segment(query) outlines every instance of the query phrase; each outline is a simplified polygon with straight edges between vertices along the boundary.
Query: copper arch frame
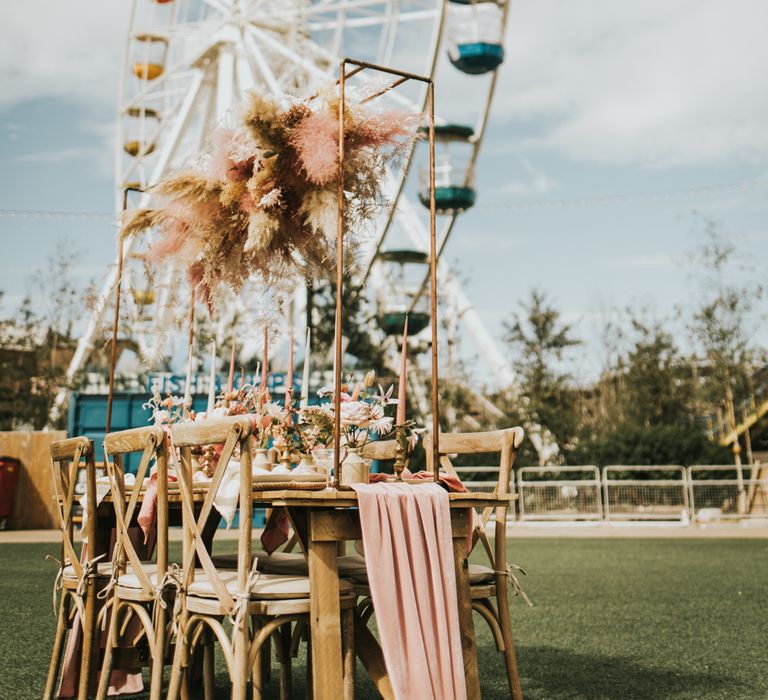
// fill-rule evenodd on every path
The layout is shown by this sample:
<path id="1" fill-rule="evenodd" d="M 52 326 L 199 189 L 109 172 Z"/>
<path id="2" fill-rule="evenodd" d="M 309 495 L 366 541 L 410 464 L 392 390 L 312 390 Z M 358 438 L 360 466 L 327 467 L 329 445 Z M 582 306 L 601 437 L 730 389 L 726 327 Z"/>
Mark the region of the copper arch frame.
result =
<path id="1" fill-rule="evenodd" d="M 434 82 L 428 77 L 345 57 L 340 63 L 339 88 L 338 173 L 338 224 L 337 235 L 334 388 L 334 426 L 333 445 L 334 487 L 341 490 L 342 462 L 340 458 L 341 441 L 342 325 L 342 295 L 344 280 L 344 183 L 343 179 L 345 158 L 344 127 L 346 110 L 345 93 L 346 80 L 367 69 L 396 77 L 392 83 L 365 98 L 362 103 L 369 102 L 407 81 L 417 81 L 427 84 L 427 105 L 429 125 L 428 134 L 429 150 L 430 254 L 431 345 L 431 360 L 433 457 L 432 461 L 434 482 L 439 480 L 439 421 L 437 319 L 437 265 L 435 183 Z M 355 67 L 349 72 L 345 71 L 348 65 Z"/>

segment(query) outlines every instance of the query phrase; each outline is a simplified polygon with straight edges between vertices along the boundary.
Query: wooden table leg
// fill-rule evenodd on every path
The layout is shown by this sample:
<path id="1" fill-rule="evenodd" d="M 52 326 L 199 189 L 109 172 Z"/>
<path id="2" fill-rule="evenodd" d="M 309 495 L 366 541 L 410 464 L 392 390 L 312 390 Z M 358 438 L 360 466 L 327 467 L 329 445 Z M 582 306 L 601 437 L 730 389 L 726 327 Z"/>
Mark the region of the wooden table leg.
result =
<path id="1" fill-rule="evenodd" d="M 461 641 L 468 700 L 480 699 L 480 688 L 471 601 L 471 595 L 467 556 L 467 542 L 465 534 L 453 538 L 456 573 L 456 579 Z"/>
<path id="2" fill-rule="evenodd" d="M 314 541 L 310 535 L 308 546 L 308 559 L 310 583 L 310 621 L 312 648 L 312 679 L 314 700 L 340 700 L 343 696 L 343 683 L 340 609 L 337 549 L 335 541 Z M 310 532 L 311 534 L 313 512 L 310 512 Z"/>
<path id="3" fill-rule="evenodd" d="M 357 654 L 378 691 L 385 700 L 394 700 L 394 692 L 388 675 L 381 648 L 370 630 L 361 619 L 359 612 L 354 611 L 354 633 L 355 649 Z"/>

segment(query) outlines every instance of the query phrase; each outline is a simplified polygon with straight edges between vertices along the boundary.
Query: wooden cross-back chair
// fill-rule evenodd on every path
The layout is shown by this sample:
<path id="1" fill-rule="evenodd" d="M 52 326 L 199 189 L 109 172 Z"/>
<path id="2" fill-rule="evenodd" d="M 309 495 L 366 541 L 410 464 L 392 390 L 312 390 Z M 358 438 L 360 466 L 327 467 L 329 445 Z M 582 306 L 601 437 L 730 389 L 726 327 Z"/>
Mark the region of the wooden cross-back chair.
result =
<path id="1" fill-rule="evenodd" d="M 507 514 L 509 505 L 485 508 L 476 520 L 475 533 L 479 536 L 492 567 L 470 564 L 470 579 L 473 609 L 481 615 L 490 626 L 497 648 L 504 655 L 510 693 L 515 700 L 522 700 L 522 696 L 510 619 L 508 593 L 511 580 L 516 584 L 514 573 L 507 561 L 506 548 Z M 472 433 L 441 433 L 439 438 L 440 468 L 452 475 L 457 475 L 448 455 L 500 453 L 497 481 L 493 490 L 497 495 L 510 495 L 509 485 L 516 456 L 524 437 L 524 430 L 518 426 L 509 429 Z M 495 527 L 494 542 L 492 547 L 486 532 L 486 527 L 495 510 Z M 431 434 L 425 440 L 428 468 L 432 469 L 433 451 Z"/>
<path id="2" fill-rule="evenodd" d="M 279 629 L 283 639 L 291 640 L 291 624 L 308 616 L 310 609 L 308 576 L 260 573 L 258 559 L 252 557 L 252 471 L 250 445 L 252 424 L 246 415 L 197 422 L 181 423 L 171 427 L 171 451 L 179 450 L 180 462 L 176 469 L 180 487 L 184 534 L 184 558 L 177 639 L 168 697 L 177 699 L 186 681 L 186 669 L 196 645 L 207 636 L 213 635 L 220 644 L 231 683 L 233 700 L 245 700 L 249 680 L 253 680 L 253 698 L 262 697 L 260 652 L 266 641 Z M 237 569 L 218 568 L 207 549 L 201 532 L 214 506 L 214 501 L 228 464 L 235 454 L 239 447 L 240 474 L 238 503 L 239 511 Z M 213 478 L 207 487 L 201 508 L 196 514 L 192 475 L 191 448 L 224 443 Z M 351 636 L 353 599 L 351 585 L 343 581 L 340 586 L 342 613 L 345 617 L 345 628 Z M 353 674 L 353 647 L 348 636 L 345 648 L 345 674 Z M 281 698 L 291 696 L 289 674 L 281 669 Z M 206 697 L 212 697 L 212 665 L 206 663 L 205 684 Z M 227 617 L 231 622 L 231 631 L 223 624 Z"/>
<path id="3" fill-rule="evenodd" d="M 88 555 L 86 540 L 92 547 L 96 537 L 96 484 L 93 441 L 85 437 L 75 437 L 70 439 L 53 442 L 50 449 L 53 490 L 61 535 L 61 558 L 56 588 L 61 587 L 61 596 L 58 604 L 57 626 L 49 669 L 43 697 L 47 699 L 53 698 L 62 657 L 67 629 L 71 627 L 75 616 L 79 616 L 83 634 L 77 688 L 77 698 L 87 698 L 91 681 L 92 661 L 96 622 L 96 577 L 108 579 L 112 566 Z M 74 522 L 76 517 L 78 472 L 83 465 L 85 470 L 86 502 L 83 514 L 86 520 L 80 550 L 74 539 Z"/>
<path id="4" fill-rule="evenodd" d="M 168 469 L 167 438 L 162 428 L 154 426 L 107 434 L 104 444 L 106 463 L 115 518 L 116 542 L 113 555 L 112 594 L 106 604 L 111 612 L 108 636 L 97 695 L 98 700 L 103 700 L 107 694 L 114 656 L 114 649 L 119 646 L 136 646 L 143 635 L 149 648 L 151 673 L 150 688 L 150 699 L 159 700 L 162 694 L 163 668 L 168 649 L 170 596 L 175 584 L 168 575 Z M 156 510 L 156 563 L 143 561 L 131 536 L 141 506 L 144 479 L 150 475 L 150 467 L 153 460 L 156 464 L 157 491 Z M 133 453 L 140 453 L 140 460 L 133 485 L 126 484 L 125 457 Z M 138 619 L 139 625 L 128 625 L 132 619 Z"/>

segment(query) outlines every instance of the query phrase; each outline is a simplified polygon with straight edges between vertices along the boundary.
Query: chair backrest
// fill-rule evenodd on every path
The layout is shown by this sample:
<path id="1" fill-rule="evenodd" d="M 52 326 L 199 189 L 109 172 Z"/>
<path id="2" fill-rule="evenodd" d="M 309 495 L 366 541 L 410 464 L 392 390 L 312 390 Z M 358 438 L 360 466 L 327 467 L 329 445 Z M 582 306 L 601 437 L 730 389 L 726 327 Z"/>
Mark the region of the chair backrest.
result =
<path id="1" fill-rule="evenodd" d="M 145 477 L 148 477 L 152 458 L 156 459 L 157 494 L 156 509 L 157 536 L 156 545 L 157 555 L 156 559 L 157 581 L 162 580 L 166 573 L 168 564 L 168 470 L 166 433 L 158 425 L 110 433 L 104 439 L 105 461 L 109 478 L 116 523 L 116 546 L 113 560 L 120 574 L 124 571 L 126 560 L 130 563 L 144 593 L 148 595 L 154 595 L 155 589 L 146 566 L 139 555 L 128 530 L 139 513 Z M 141 453 L 140 460 L 133 485 L 126 485 L 125 456 L 132 453 Z"/>
<path id="2" fill-rule="evenodd" d="M 83 513 L 86 519 L 83 541 L 87 540 L 92 546 L 95 541 L 96 515 L 96 496 L 94 454 L 94 446 L 92 441 L 85 437 L 75 437 L 69 439 L 56 441 L 51 444 L 50 450 L 53 490 L 62 538 L 62 554 L 61 567 L 72 566 L 78 578 L 82 578 L 83 570 L 81 559 L 82 552 L 76 549 L 74 539 L 74 523 L 76 507 L 76 492 L 78 481 L 78 472 L 83 464 L 85 469 L 86 503 Z"/>
<path id="3" fill-rule="evenodd" d="M 188 587 L 194 580 L 196 555 L 211 584 L 218 599 L 227 614 L 232 614 L 236 601 L 220 577 L 202 538 L 203 529 L 214 506 L 214 501 L 235 449 L 239 447 L 240 470 L 238 504 L 239 508 L 238 553 L 238 578 L 239 590 L 245 592 L 251 568 L 252 493 L 252 463 L 250 447 L 252 424 L 249 416 L 233 416 L 196 422 L 184 422 L 173 425 L 170 430 L 170 444 L 172 457 L 177 464 L 176 468 L 182 502 L 182 510 L 184 533 L 184 553 L 183 586 Z M 195 513 L 192 473 L 192 459 L 191 448 L 223 444 L 214 474 L 207 488 L 202 506 L 196 518 Z M 180 454 L 178 463 L 176 453 L 177 448 Z"/>
<path id="4" fill-rule="evenodd" d="M 499 453 L 498 476 L 493 492 L 498 495 L 509 495 L 509 485 L 515 458 L 524 438 L 524 431 L 520 426 L 501 430 L 469 433 L 440 433 L 439 446 L 440 467 L 451 475 L 458 476 L 448 455 Z M 493 508 L 489 507 L 484 510 L 476 527 L 477 532 L 492 563 L 498 570 L 506 564 L 506 524 L 508 504 Z M 495 548 L 491 548 L 485 530 L 487 523 L 495 509 Z M 432 435 L 427 435 L 425 441 L 428 469 L 432 471 Z"/>

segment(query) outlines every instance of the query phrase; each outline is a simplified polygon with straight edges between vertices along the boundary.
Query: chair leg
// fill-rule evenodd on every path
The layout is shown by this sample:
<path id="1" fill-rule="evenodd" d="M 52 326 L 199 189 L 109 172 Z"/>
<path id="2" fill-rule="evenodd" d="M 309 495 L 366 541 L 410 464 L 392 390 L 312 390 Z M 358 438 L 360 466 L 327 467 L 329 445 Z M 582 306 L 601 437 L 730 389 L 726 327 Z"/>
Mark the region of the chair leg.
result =
<path id="1" fill-rule="evenodd" d="M 289 700 L 292 696 L 292 668 L 291 645 L 292 636 L 291 631 L 291 623 L 289 622 L 280 627 L 279 634 L 280 644 L 279 649 L 280 671 L 280 700 Z"/>
<path id="2" fill-rule="evenodd" d="M 354 608 L 350 608 L 342 611 L 342 633 L 343 655 L 343 694 L 344 700 L 353 700 L 354 696 L 355 680 L 355 662 L 354 627 Z"/>
<path id="3" fill-rule="evenodd" d="M 313 696 L 313 687 L 312 664 L 312 652 L 311 635 L 308 635 L 307 642 L 306 674 L 306 689 L 305 696 L 306 700 L 312 700 Z"/>
<path id="4" fill-rule="evenodd" d="M 162 694 L 164 664 L 165 660 L 165 642 L 166 626 L 165 622 L 166 614 L 165 610 L 160 604 L 156 602 L 153 608 L 153 620 L 155 639 L 155 644 L 154 648 L 150 650 L 151 656 L 150 700 L 161 700 Z"/>
<path id="5" fill-rule="evenodd" d="M 215 696 L 215 678 L 214 655 L 214 645 L 211 631 L 206 629 L 204 638 L 203 663 L 203 674 L 204 696 L 205 700 L 214 700 Z"/>
<path id="6" fill-rule="evenodd" d="M 183 668 L 183 656 L 185 652 L 185 640 L 186 614 L 182 611 L 181 618 L 178 622 L 178 630 L 171 667 L 167 700 L 176 700 L 180 697 L 181 691 Z"/>
<path id="7" fill-rule="evenodd" d="M 85 618 L 81 623 L 83 634 L 81 650 L 81 659 L 79 675 L 78 694 L 79 700 L 88 700 L 90 695 L 91 667 L 94 651 L 96 604 L 96 595 L 95 578 L 91 578 L 88 583 L 83 607 Z"/>
<path id="8" fill-rule="evenodd" d="M 55 691 L 54 689 L 64 648 L 64 641 L 66 634 L 66 629 L 68 613 L 68 596 L 64 593 L 62 593 L 57 619 L 57 625 L 47 679 L 45 689 L 43 695 L 43 700 L 52 700 Z"/>
<path id="9" fill-rule="evenodd" d="M 115 596 L 113 598 L 110 615 L 109 629 L 104 656 L 101 668 L 96 700 L 105 700 L 108 691 L 112 668 L 114 646 L 116 642 L 118 634 L 118 627 L 120 607 L 120 602 Z"/>
<path id="10" fill-rule="evenodd" d="M 261 668 L 262 680 L 264 684 L 268 684 L 271 680 L 271 637 L 268 637 L 265 641 L 260 652 L 261 660 Z"/>
<path id="11" fill-rule="evenodd" d="M 249 664 L 250 634 L 247 621 L 239 626 L 235 626 L 232 637 L 233 643 L 233 655 L 234 659 L 233 663 L 232 694 L 232 700 L 246 700 L 248 682 L 251 675 L 251 668 Z"/>
<path id="12" fill-rule="evenodd" d="M 523 695 L 518 670 L 514 643 L 510 619 L 509 604 L 506 586 L 500 586 L 497 581 L 497 605 L 499 621 L 501 632 L 504 642 L 504 655 L 510 692 L 513 700 L 523 700 Z"/>
<path id="13" fill-rule="evenodd" d="M 263 665 L 261 650 L 259 650 L 256 655 L 251 668 L 252 690 L 254 700 L 261 700 L 264 690 Z M 254 639 L 257 635 L 260 627 L 260 622 L 257 616 L 252 616 L 252 634 Z"/>

